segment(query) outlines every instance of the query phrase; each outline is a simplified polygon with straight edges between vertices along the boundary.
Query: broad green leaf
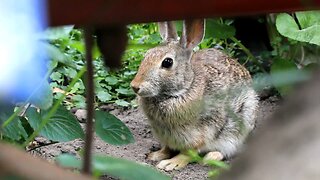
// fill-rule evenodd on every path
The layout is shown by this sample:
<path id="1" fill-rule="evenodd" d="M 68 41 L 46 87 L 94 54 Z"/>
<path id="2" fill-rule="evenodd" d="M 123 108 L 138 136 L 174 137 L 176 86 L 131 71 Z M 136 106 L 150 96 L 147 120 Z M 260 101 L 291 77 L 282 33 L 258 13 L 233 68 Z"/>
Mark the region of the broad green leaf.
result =
<path id="1" fill-rule="evenodd" d="M 117 78 L 113 76 L 108 76 L 110 77 L 106 77 L 105 80 L 109 85 L 114 85 L 118 83 L 118 79 Z"/>
<path id="2" fill-rule="evenodd" d="M 151 34 L 150 36 L 149 34 L 147 41 L 152 44 L 159 44 L 162 40 L 160 35 L 158 34 Z"/>
<path id="3" fill-rule="evenodd" d="M 132 95 L 135 93 L 130 89 L 128 89 L 120 87 L 121 88 L 115 89 L 116 91 L 117 92 L 124 95 Z"/>
<path id="4" fill-rule="evenodd" d="M 17 117 L 16 117 L 5 127 L 0 129 L 1 134 L 4 136 L 9 138 L 13 140 L 20 140 L 22 137 L 26 139 L 28 136 L 24 128 L 23 127 L 21 122 L 19 118 Z M 1 126 L 14 112 L 13 109 L 15 108 L 12 106 L 6 105 L 2 104 L 4 105 L 0 105 L 0 122 Z"/>
<path id="5" fill-rule="evenodd" d="M 72 103 L 78 108 L 86 108 L 86 100 L 84 96 L 79 95 L 75 95 L 71 97 Z"/>
<path id="6" fill-rule="evenodd" d="M 136 162 L 131 161 L 118 158 L 103 156 L 94 156 L 93 159 L 93 168 L 96 170 L 109 175 L 120 178 L 122 180 L 140 180 L 144 179 L 149 180 L 167 180 L 171 179 L 171 178 L 165 175 L 150 167 L 136 163 Z"/>
<path id="7" fill-rule="evenodd" d="M 291 39 L 303 42 L 307 42 L 313 44 L 320 45 L 320 23 L 319 25 L 320 19 L 319 12 L 301 12 L 297 14 L 297 17 L 300 23 L 302 29 L 300 30 L 298 25 L 295 21 L 293 17 L 288 14 L 284 13 L 279 14 L 276 19 L 276 27 L 279 33 L 282 35 Z M 307 13 L 309 14 L 304 14 Z M 309 15 L 312 14 L 314 15 Z"/>
<path id="8" fill-rule="evenodd" d="M 112 98 L 112 97 L 108 92 L 104 91 L 99 91 L 97 94 L 98 99 L 103 102 L 106 102 L 111 100 Z"/>
<path id="9" fill-rule="evenodd" d="M 302 12 L 297 12 L 295 13 L 301 27 L 303 29 L 310 27 L 314 25 L 320 25 L 320 11 L 304 11 Z"/>
<path id="10" fill-rule="evenodd" d="M 75 83 L 73 87 L 71 89 L 70 93 L 78 93 L 82 92 L 85 88 L 83 83 L 80 79 L 79 81 Z"/>
<path id="11" fill-rule="evenodd" d="M 211 19 L 207 19 L 206 21 L 206 25 L 205 38 L 210 38 L 210 37 L 214 38 L 223 39 L 229 38 L 235 36 L 235 32 L 236 32 L 235 28 L 232 26 L 220 23 L 218 20 Z"/>
<path id="12" fill-rule="evenodd" d="M 126 76 L 131 76 L 136 74 L 137 72 L 138 71 L 134 71 L 130 70 L 132 71 L 125 71 L 124 74 Z"/>
<path id="13" fill-rule="evenodd" d="M 67 67 L 65 67 L 64 70 L 64 75 L 65 75 L 70 78 L 72 79 L 76 77 L 77 75 L 77 71 L 75 69 Z"/>
<path id="14" fill-rule="evenodd" d="M 43 45 L 47 52 L 49 57 L 54 61 L 57 61 L 67 66 L 74 68 L 76 68 L 76 63 L 68 56 L 60 51 L 60 49 L 59 49 L 53 45 L 48 43 L 43 43 Z"/>
<path id="15" fill-rule="evenodd" d="M 256 91 L 260 91 L 264 89 L 266 87 L 271 87 L 272 85 L 272 81 L 270 76 L 269 73 L 258 73 L 253 76 L 253 86 Z"/>
<path id="16" fill-rule="evenodd" d="M 116 104 L 119 106 L 127 107 L 131 104 L 126 101 L 121 99 L 119 99 L 115 101 L 115 105 Z"/>
<path id="17" fill-rule="evenodd" d="M 295 83 L 303 81 L 308 79 L 310 75 L 307 71 L 297 69 L 296 65 L 291 61 L 282 59 L 275 59 L 272 65 L 270 73 L 272 82 L 273 84 L 282 96 L 284 96 L 291 92 Z"/>
<path id="18" fill-rule="evenodd" d="M 78 138 L 82 138 L 84 137 L 84 133 L 79 123 L 75 117 L 66 109 L 62 106 L 60 106 L 56 112 L 52 117 L 50 117 L 49 121 L 40 132 L 40 134 L 50 140 L 64 142 L 73 140 Z M 29 108 L 26 113 L 26 116 L 32 128 L 37 129 L 38 129 L 41 123 L 48 113 L 43 111 L 39 113 L 35 108 Z"/>
<path id="19" fill-rule="evenodd" d="M 59 82 L 59 83 L 63 81 L 62 76 L 63 75 L 59 72 L 53 72 L 50 76 L 50 78 L 51 80 Z"/>
<path id="20" fill-rule="evenodd" d="M 96 111 L 95 120 L 95 126 L 97 135 L 103 140 L 108 143 L 114 145 L 123 145 L 135 142 L 132 134 L 126 125 L 116 117 L 113 115 L 109 113 L 101 111 L 97 110 L 99 111 Z"/>
<path id="21" fill-rule="evenodd" d="M 69 35 L 73 28 L 73 25 L 69 25 L 71 26 L 63 26 L 50 28 L 46 29 L 44 33 L 41 38 L 43 39 L 50 40 L 65 39 L 69 38 Z"/>
<path id="22" fill-rule="evenodd" d="M 81 160 L 77 159 L 77 157 L 73 155 L 69 154 L 62 154 L 58 156 L 55 160 L 60 166 L 68 168 L 73 168 L 80 169 L 82 165 L 82 164 Z"/>
<path id="23" fill-rule="evenodd" d="M 97 45 L 95 44 L 93 48 L 92 53 L 93 59 L 97 59 L 97 58 L 101 57 L 101 54 L 99 49 Z"/>
<path id="24" fill-rule="evenodd" d="M 74 48 L 81 53 L 84 53 L 85 51 L 85 49 L 84 42 L 78 41 L 71 41 L 70 40 L 69 45 Z"/>
<path id="25" fill-rule="evenodd" d="M 97 174 L 105 174 L 110 175 L 114 177 L 120 178 L 122 180 L 139 180 L 143 179 L 152 180 L 169 180 L 169 177 L 150 167 L 131 161 L 118 158 L 111 157 L 98 155 L 94 155 L 93 158 L 93 172 L 100 172 Z M 67 168 L 73 168 L 80 169 L 81 167 L 82 161 L 78 159 L 73 155 L 66 154 L 62 154 L 56 158 L 57 163 L 60 165 Z"/>
<path id="26" fill-rule="evenodd" d="M 42 109 L 45 110 L 51 107 L 53 102 L 53 93 L 49 83 L 45 80 L 37 87 L 36 88 L 29 102 L 37 107 Z"/>

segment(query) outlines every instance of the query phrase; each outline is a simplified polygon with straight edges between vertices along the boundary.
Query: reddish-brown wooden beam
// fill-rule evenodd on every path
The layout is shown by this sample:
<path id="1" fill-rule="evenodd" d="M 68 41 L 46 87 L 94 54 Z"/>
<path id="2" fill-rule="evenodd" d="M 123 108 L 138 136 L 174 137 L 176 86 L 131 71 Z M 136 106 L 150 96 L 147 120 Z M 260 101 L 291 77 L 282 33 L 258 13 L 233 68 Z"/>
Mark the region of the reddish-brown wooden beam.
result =
<path id="1" fill-rule="evenodd" d="M 49 25 L 53 26 L 70 24 L 85 25 L 97 25 L 124 24 L 148 22 L 168 20 L 174 20 L 190 18 L 197 18 L 223 16 L 238 16 L 259 14 L 279 12 L 285 12 L 312 9 L 316 9 L 320 7 L 320 0 L 48 0 L 49 18 Z"/>
<path id="2" fill-rule="evenodd" d="M 74 180 L 91 180 L 91 177 L 75 173 L 66 170 L 58 167 L 42 159 L 33 156 L 29 154 L 24 151 L 20 150 L 13 146 L 2 142 L 0 144 L 0 179 L 10 179 L 9 177 L 21 177 L 19 179 L 24 179 L 47 180 L 57 180 L 61 179 Z M 10 178 L 15 179 L 17 178 Z"/>

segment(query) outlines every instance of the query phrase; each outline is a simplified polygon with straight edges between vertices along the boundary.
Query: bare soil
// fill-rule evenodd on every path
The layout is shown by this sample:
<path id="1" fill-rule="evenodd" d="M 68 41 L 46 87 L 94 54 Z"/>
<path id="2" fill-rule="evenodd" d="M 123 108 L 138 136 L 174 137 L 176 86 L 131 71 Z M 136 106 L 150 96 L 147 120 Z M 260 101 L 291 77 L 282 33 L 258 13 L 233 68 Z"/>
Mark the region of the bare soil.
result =
<path id="1" fill-rule="evenodd" d="M 133 133 L 135 139 L 135 143 L 124 146 L 113 146 L 107 144 L 97 137 L 95 137 L 93 152 L 97 153 L 117 157 L 123 158 L 150 165 L 155 166 L 157 162 L 152 162 L 146 159 L 146 154 L 147 154 L 160 148 L 160 145 L 156 139 L 154 139 L 151 133 L 150 128 L 143 113 L 138 109 L 121 110 L 112 106 L 104 106 L 103 109 L 110 112 L 115 115 L 125 123 Z M 48 146 L 41 147 L 32 151 L 33 154 L 40 156 L 52 162 L 53 162 L 55 157 L 62 153 L 66 153 L 77 154 L 84 144 L 82 140 L 75 140 L 70 142 L 53 144 Z M 176 180 L 197 180 L 206 179 L 209 167 L 194 163 L 195 164 L 190 164 L 185 168 L 179 171 L 165 172 L 166 173 Z M 270 97 L 260 102 L 260 107 L 258 115 L 258 125 L 255 131 L 259 130 L 261 123 L 269 117 L 275 110 L 278 106 L 279 102 L 277 97 Z M 43 138 L 37 138 L 36 141 L 48 141 Z M 110 177 L 106 176 L 101 179 L 115 179 Z"/>

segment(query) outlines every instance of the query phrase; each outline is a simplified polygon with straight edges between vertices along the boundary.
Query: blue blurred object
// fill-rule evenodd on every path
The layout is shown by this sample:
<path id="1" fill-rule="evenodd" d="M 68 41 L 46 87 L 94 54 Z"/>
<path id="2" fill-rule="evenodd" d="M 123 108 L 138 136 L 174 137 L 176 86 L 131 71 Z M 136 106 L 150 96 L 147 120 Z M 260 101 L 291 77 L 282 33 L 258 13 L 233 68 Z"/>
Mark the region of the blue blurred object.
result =
<path id="1" fill-rule="evenodd" d="M 45 77 L 47 72 L 46 64 L 47 60 L 46 52 L 39 39 L 39 34 L 44 31 L 47 25 L 46 4 L 46 0 L 22 0 L 18 1 L 8 0 L 0 0 L 0 21 L 1 25 L 0 30 L 0 99 L 7 99 L 11 101 L 25 101 L 32 95 L 39 98 L 43 92 L 43 85 L 48 83 Z"/>

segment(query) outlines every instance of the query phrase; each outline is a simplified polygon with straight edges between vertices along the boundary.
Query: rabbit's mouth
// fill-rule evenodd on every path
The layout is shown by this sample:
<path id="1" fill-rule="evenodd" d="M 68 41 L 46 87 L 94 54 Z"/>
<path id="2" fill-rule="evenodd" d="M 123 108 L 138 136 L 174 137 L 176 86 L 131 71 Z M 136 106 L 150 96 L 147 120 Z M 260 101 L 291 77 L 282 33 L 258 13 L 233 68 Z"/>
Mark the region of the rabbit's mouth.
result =
<path id="1" fill-rule="evenodd" d="M 157 88 L 152 88 L 143 87 L 139 88 L 139 90 L 135 92 L 138 96 L 143 97 L 154 97 L 159 95 L 159 90 L 158 92 Z"/>
<path id="2" fill-rule="evenodd" d="M 152 93 L 143 91 L 141 92 L 136 93 L 138 96 L 143 97 L 153 97 L 157 96 L 157 94 L 150 92 Z"/>

